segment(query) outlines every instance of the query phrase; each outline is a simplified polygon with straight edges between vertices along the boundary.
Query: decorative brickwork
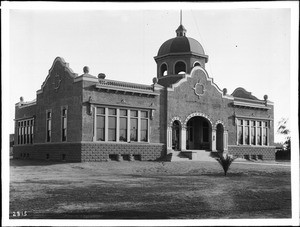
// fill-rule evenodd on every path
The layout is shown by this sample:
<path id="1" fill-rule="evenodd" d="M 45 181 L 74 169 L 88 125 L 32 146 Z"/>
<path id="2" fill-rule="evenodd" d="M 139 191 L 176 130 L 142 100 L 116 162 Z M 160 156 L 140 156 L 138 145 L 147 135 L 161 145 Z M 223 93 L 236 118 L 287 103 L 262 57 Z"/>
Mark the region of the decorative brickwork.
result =
<path id="1" fill-rule="evenodd" d="M 42 160 L 60 161 L 75 162 L 80 162 L 81 160 L 81 143 L 47 143 L 43 144 L 39 144 L 20 146 L 14 146 L 14 155 L 13 153 L 14 158 L 23 158 L 22 154 L 27 153 L 29 154 L 29 159 Z"/>
<path id="2" fill-rule="evenodd" d="M 114 157 L 120 155 L 125 160 L 139 160 L 144 161 L 157 160 L 165 155 L 165 148 L 163 144 L 151 144 L 129 143 L 94 143 L 84 142 L 82 143 L 55 143 L 41 144 L 18 146 L 14 146 L 14 153 L 13 155 L 14 159 L 25 159 L 46 160 L 57 161 L 78 162 L 107 161 L 112 159 L 109 157 Z M 115 159 L 120 161 L 118 158 Z"/>
<path id="3" fill-rule="evenodd" d="M 258 147 L 250 146 L 228 146 L 228 153 L 234 155 L 238 156 L 242 158 L 269 160 L 275 160 L 275 151 L 276 153 L 275 147 L 262 147 L 256 146 Z"/>
<path id="4" fill-rule="evenodd" d="M 99 161 L 108 161 L 112 159 L 109 157 L 114 157 L 120 155 L 129 159 L 130 159 L 130 156 L 136 157 L 140 156 L 140 161 L 145 161 L 156 160 L 163 156 L 165 152 L 164 145 L 162 144 L 150 144 L 128 143 L 82 143 L 82 154 L 81 158 L 82 162 Z"/>

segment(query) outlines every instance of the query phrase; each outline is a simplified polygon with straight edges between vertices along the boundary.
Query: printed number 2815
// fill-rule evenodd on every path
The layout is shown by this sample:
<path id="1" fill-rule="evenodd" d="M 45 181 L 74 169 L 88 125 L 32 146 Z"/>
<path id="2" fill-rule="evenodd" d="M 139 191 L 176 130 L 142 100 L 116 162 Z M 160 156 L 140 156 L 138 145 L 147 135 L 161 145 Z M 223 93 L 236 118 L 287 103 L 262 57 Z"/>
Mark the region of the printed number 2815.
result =
<path id="1" fill-rule="evenodd" d="M 27 211 L 13 211 L 12 213 L 14 217 L 27 216 Z"/>

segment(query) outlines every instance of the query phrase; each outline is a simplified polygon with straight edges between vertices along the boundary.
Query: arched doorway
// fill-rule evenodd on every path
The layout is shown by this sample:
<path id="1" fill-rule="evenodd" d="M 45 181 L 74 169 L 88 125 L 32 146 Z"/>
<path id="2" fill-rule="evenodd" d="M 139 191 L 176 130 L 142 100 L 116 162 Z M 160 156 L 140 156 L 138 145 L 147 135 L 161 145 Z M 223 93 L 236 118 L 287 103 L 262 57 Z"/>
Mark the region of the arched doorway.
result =
<path id="1" fill-rule="evenodd" d="M 223 142 L 224 134 L 224 128 L 222 124 L 220 122 L 218 125 L 217 123 L 216 132 L 216 147 L 217 151 L 223 151 L 224 147 L 224 140 Z"/>
<path id="2" fill-rule="evenodd" d="M 210 122 L 205 118 L 200 116 L 195 116 L 190 119 L 187 123 L 187 138 L 186 149 L 193 150 L 211 150 L 211 132 L 212 134 L 211 126 Z"/>
<path id="3" fill-rule="evenodd" d="M 175 120 L 172 125 L 172 149 L 176 151 L 180 150 L 180 122 L 177 120 Z"/>

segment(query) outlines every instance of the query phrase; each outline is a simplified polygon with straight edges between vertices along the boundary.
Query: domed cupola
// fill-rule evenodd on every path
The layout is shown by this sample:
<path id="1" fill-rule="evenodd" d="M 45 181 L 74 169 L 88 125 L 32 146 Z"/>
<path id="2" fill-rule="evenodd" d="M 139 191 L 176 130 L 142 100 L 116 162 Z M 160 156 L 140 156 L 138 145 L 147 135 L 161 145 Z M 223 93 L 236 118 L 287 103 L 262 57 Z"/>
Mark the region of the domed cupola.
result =
<path id="1" fill-rule="evenodd" d="M 168 81 L 173 80 L 177 80 L 183 77 L 183 74 L 189 74 L 194 66 L 200 66 L 205 68 L 205 64 L 208 60 L 208 56 L 206 55 L 202 46 L 198 41 L 192 38 L 186 36 L 186 30 L 184 26 L 180 24 L 176 31 L 177 36 L 166 41 L 162 44 L 158 51 L 158 54 L 154 58 L 157 64 L 157 73 L 158 83 L 163 85 L 166 83 L 160 83 L 164 77 L 169 77 Z"/>

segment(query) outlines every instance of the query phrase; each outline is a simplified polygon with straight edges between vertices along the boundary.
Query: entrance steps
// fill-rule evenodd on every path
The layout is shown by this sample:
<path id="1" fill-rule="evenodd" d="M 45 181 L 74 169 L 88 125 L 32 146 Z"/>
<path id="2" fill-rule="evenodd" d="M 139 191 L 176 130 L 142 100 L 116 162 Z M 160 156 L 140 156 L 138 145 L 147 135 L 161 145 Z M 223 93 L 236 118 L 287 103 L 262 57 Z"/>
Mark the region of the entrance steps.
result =
<path id="1" fill-rule="evenodd" d="M 170 151 L 167 156 L 167 160 L 165 161 L 216 161 L 210 155 L 211 152 L 210 151 L 202 150 L 188 150 L 184 151 Z"/>

